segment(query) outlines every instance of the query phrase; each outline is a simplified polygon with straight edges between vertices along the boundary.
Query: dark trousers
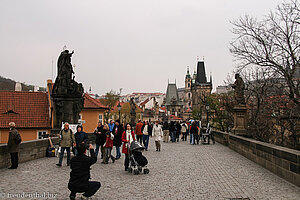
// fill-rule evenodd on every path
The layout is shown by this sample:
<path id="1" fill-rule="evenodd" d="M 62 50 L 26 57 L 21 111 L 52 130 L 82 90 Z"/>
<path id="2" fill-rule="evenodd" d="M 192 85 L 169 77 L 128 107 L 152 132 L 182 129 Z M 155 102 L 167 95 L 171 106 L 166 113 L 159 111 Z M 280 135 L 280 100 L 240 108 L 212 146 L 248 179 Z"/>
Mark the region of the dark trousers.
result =
<path id="1" fill-rule="evenodd" d="M 125 159 L 124 163 L 125 169 L 128 169 L 129 165 L 129 155 L 127 154 L 125 154 Z"/>
<path id="2" fill-rule="evenodd" d="M 171 140 L 172 142 L 176 142 L 176 131 L 172 131 L 170 132 L 171 134 Z"/>
<path id="3" fill-rule="evenodd" d="M 183 135 L 182 138 L 183 141 L 187 141 L 187 137 L 188 133 L 187 132 L 183 132 L 182 135 Z"/>
<path id="4" fill-rule="evenodd" d="M 196 141 L 198 145 L 199 143 L 200 138 L 198 134 L 194 134 L 194 144 L 196 144 Z"/>
<path id="5" fill-rule="evenodd" d="M 141 145 L 143 140 L 143 135 L 136 135 L 137 139 L 137 140 Z"/>
<path id="6" fill-rule="evenodd" d="M 10 153 L 11 159 L 11 168 L 17 168 L 18 166 L 18 152 L 13 152 L 15 153 Z"/>
<path id="7" fill-rule="evenodd" d="M 143 144 L 146 150 L 148 149 L 149 139 L 149 135 L 143 135 Z"/>
<path id="8" fill-rule="evenodd" d="M 93 181 L 89 181 L 88 184 L 88 190 L 84 191 L 80 190 L 73 190 L 72 188 L 68 188 L 72 191 L 71 192 L 70 196 L 74 196 L 75 198 L 76 194 L 77 193 L 82 193 L 84 192 L 83 196 L 87 197 L 91 197 L 92 196 L 98 191 L 101 186 L 101 183 L 99 182 Z"/>
<path id="9" fill-rule="evenodd" d="M 180 131 L 176 131 L 176 139 L 178 143 L 179 141 L 179 137 L 181 133 Z"/>
<path id="10" fill-rule="evenodd" d="M 61 152 L 59 156 L 59 164 L 62 165 L 63 155 L 64 157 L 64 152 L 66 149 L 67 153 L 67 164 L 71 163 L 70 162 L 70 148 L 72 147 L 61 147 Z"/>

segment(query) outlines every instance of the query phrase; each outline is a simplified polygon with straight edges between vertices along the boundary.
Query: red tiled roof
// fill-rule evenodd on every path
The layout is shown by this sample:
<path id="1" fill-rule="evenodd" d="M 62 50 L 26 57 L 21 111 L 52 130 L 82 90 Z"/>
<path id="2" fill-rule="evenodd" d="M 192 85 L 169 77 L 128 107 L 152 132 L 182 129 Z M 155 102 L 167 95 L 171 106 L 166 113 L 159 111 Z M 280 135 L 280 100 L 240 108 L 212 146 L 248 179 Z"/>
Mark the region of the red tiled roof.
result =
<path id="1" fill-rule="evenodd" d="M 143 106 L 147 104 L 150 100 L 148 98 L 139 105 L 142 106 Z"/>
<path id="2" fill-rule="evenodd" d="M 9 122 L 15 122 L 17 128 L 51 128 L 49 109 L 49 104 L 48 100 L 47 93 L 39 92 L 30 92 L 4 91 L 0 91 L 0 128 L 9 128 Z"/>
<path id="3" fill-rule="evenodd" d="M 107 109 L 107 107 L 105 106 L 97 100 L 93 98 L 87 93 L 85 93 L 84 96 L 84 109 Z"/>
<path id="4" fill-rule="evenodd" d="M 159 108 L 165 112 L 167 111 L 166 107 L 161 107 Z"/>
<path id="5" fill-rule="evenodd" d="M 182 120 L 182 118 L 180 118 L 174 115 L 169 115 L 169 119 L 172 120 Z"/>

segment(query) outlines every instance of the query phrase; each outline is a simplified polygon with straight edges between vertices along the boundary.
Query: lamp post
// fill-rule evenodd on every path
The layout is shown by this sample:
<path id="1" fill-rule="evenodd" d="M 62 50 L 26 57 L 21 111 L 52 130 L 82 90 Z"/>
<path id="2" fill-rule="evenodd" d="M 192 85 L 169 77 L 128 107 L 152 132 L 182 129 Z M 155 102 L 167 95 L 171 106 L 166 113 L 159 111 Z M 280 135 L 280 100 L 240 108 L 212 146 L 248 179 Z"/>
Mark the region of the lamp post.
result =
<path id="1" fill-rule="evenodd" d="M 207 117 L 207 126 L 209 122 L 209 110 L 210 108 L 208 103 L 206 103 L 206 107 Z"/>
<path id="2" fill-rule="evenodd" d="M 121 121 L 120 114 L 121 108 L 120 101 L 117 106 L 118 107 L 119 117 L 120 123 Z"/>
<path id="3" fill-rule="evenodd" d="M 143 112 L 141 112 L 141 119 L 143 122 Z"/>

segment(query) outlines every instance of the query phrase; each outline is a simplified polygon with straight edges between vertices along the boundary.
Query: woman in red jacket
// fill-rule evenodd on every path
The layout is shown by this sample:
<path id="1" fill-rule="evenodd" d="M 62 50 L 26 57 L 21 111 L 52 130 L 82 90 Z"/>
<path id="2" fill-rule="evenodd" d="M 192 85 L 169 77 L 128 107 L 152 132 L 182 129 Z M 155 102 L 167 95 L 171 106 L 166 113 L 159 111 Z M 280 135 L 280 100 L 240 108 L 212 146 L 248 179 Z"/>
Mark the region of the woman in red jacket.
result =
<path id="1" fill-rule="evenodd" d="M 125 160 L 124 164 L 125 168 L 125 171 L 127 171 L 129 166 L 129 159 L 128 150 L 128 146 L 130 146 L 131 142 L 134 141 L 135 141 L 135 136 L 130 124 L 128 124 L 130 123 L 126 124 L 126 130 L 123 132 L 122 137 L 121 139 L 123 143 L 122 152 L 123 153 L 125 154 Z"/>

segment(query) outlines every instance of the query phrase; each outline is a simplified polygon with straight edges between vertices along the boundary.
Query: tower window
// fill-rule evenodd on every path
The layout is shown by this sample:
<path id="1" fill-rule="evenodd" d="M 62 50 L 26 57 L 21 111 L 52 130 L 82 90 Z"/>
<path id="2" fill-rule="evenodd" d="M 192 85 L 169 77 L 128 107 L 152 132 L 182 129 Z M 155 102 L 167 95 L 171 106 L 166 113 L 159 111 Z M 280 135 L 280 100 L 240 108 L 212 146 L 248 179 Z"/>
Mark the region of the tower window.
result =
<path id="1" fill-rule="evenodd" d="M 188 83 L 188 87 L 190 87 L 190 83 Z"/>

